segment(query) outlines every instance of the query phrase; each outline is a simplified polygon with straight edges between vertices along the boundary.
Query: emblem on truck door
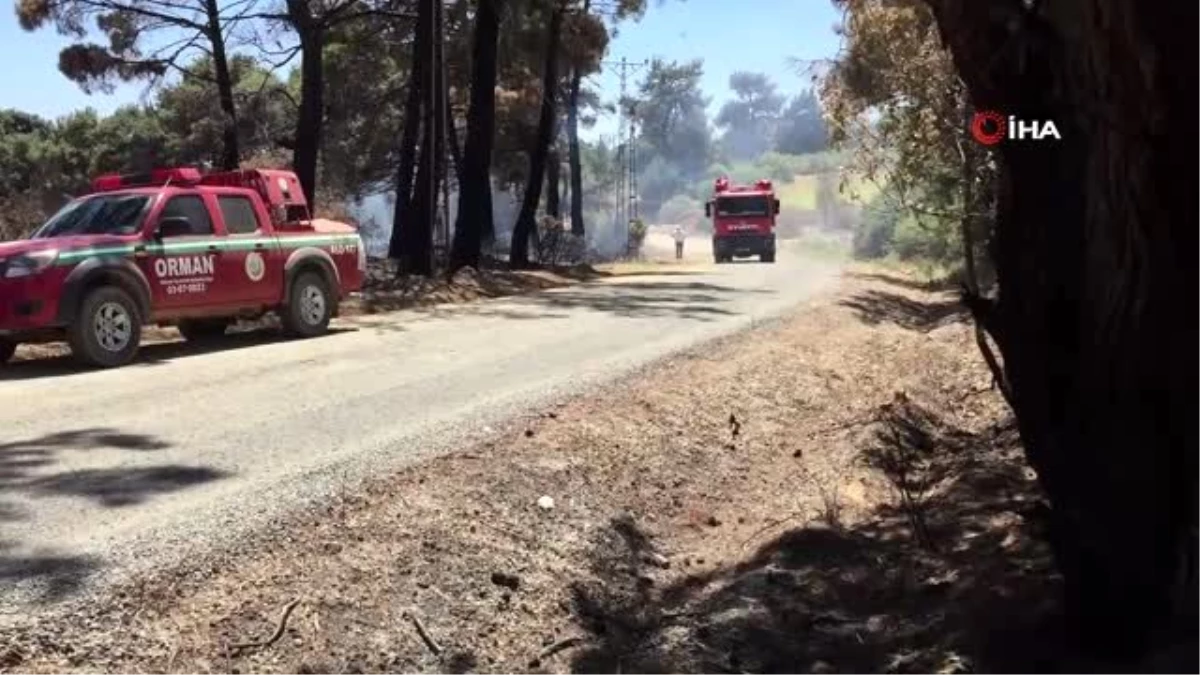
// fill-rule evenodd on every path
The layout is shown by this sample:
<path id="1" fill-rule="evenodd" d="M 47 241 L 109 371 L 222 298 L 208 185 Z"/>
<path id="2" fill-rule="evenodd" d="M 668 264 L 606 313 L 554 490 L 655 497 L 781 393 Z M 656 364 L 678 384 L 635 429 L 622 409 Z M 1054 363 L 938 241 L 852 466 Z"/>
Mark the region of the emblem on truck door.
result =
<path id="1" fill-rule="evenodd" d="M 256 282 L 261 281 L 265 275 L 265 263 L 260 253 L 252 252 L 246 256 L 245 271 L 250 280 Z"/>

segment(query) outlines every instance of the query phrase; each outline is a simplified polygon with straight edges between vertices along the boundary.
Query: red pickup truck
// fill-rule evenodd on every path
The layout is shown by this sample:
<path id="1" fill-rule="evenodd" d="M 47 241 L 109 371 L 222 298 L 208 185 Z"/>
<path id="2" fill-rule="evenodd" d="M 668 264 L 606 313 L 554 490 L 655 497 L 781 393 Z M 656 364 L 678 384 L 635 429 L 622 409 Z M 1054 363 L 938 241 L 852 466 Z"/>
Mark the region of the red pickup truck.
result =
<path id="1" fill-rule="evenodd" d="M 361 236 L 352 225 L 309 217 L 307 203 L 295 175 L 288 171 L 250 170 L 202 175 L 196 168 L 157 169 L 147 175 L 105 175 L 94 180 L 92 193 L 70 202 L 25 240 L 0 243 L 0 364 L 10 359 L 18 343 L 67 339 L 74 355 L 86 364 L 103 367 L 123 366 L 136 356 L 144 324 L 175 325 L 189 341 L 223 334 L 231 321 L 277 311 L 287 333 L 304 338 L 324 334 L 342 299 L 361 288 L 367 265 Z"/>

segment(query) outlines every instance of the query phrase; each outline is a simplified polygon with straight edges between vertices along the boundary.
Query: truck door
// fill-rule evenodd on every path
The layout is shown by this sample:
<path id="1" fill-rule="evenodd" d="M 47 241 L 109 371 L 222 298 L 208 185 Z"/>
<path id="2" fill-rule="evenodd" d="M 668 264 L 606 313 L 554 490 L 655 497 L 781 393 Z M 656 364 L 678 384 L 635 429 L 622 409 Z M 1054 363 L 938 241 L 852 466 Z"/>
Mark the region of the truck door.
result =
<path id="1" fill-rule="evenodd" d="M 283 273 L 279 255 L 277 238 L 263 226 L 265 214 L 260 214 L 253 201 L 243 194 L 217 194 L 216 199 L 226 238 L 221 264 L 223 273 L 230 282 L 228 301 L 239 308 L 253 308 L 277 304 L 282 295 Z"/>
<path id="2" fill-rule="evenodd" d="M 148 230 L 150 237 L 136 249 L 135 254 L 150 284 L 155 314 L 160 319 L 189 313 L 195 309 L 218 303 L 220 294 L 217 288 L 219 281 L 217 261 L 220 251 L 210 212 L 203 197 L 191 194 L 169 196 Z"/>

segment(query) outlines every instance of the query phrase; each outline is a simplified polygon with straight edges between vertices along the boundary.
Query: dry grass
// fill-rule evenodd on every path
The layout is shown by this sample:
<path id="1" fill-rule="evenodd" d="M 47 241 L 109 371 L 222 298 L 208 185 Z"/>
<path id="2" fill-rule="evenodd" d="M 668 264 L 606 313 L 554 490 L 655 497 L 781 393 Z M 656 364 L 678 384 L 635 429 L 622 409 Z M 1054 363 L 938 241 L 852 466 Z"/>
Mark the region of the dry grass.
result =
<path id="1" fill-rule="evenodd" d="M 1051 634 L 1023 631 L 1043 615 L 1054 586 L 1045 549 L 1035 535 L 1039 503 L 1011 426 L 951 299 L 905 286 L 902 278 L 849 276 L 838 294 L 814 300 L 790 320 L 673 358 L 621 385 L 563 403 L 500 431 L 489 441 L 380 480 L 318 514 L 310 514 L 212 570 L 170 571 L 127 590 L 119 601 L 62 625 L 44 625 L 18 638 L 0 663 L 22 671 L 313 672 L 441 671 L 726 672 L 1053 670 L 1065 663 Z M 299 600 L 279 640 L 264 648 L 234 647 L 273 635 L 282 607 Z"/>

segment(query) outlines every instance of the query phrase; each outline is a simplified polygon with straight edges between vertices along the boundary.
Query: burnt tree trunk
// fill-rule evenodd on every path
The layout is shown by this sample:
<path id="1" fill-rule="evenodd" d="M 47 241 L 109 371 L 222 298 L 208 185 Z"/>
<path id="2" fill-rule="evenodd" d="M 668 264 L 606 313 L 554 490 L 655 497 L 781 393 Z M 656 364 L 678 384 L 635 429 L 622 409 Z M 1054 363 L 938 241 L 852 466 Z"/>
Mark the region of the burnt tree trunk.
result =
<path id="1" fill-rule="evenodd" d="M 478 0 L 472 48 L 470 101 L 467 117 L 467 132 L 461 170 L 458 209 L 449 267 L 450 273 L 464 266 L 478 267 L 482 250 L 482 242 L 493 233 L 490 171 L 495 130 L 495 88 L 497 76 L 496 60 L 500 23 L 500 8 L 498 0 Z"/>
<path id="2" fill-rule="evenodd" d="M 237 170 L 240 162 L 238 120 L 233 91 L 233 84 L 228 61 L 218 4 L 216 0 L 205 0 L 205 10 L 207 22 L 207 33 L 212 49 L 212 56 L 219 103 L 223 114 L 221 168 L 227 171 Z"/>
<path id="3" fill-rule="evenodd" d="M 324 30 L 313 14 L 306 0 L 287 0 L 288 20 L 297 32 L 301 50 L 301 89 L 293 153 L 293 169 L 309 202 L 310 211 L 316 207 L 316 176 L 324 112 L 323 57 Z"/>
<path id="4" fill-rule="evenodd" d="M 443 106 L 445 98 L 439 87 L 443 84 L 437 46 L 440 5 L 439 0 L 420 0 L 418 7 L 418 31 L 427 34 L 424 54 L 418 58 L 429 59 L 422 70 L 421 123 L 421 139 L 419 159 L 410 211 L 401 232 L 401 247 L 398 270 L 402 274 L 430 275 L 432 271 L 432 245 L 438 198 L 439 178 L 444 168 Z"/>
<path id="5" fill-rule="evenodd" d="M 414 172 L 416 167 L 418 142 L 420 137 L 424 74 L 428 51 L 428 32 L 421 29 L 429 19 L 419 13 L 428 7 L 423 3 L 418 6 L 417 29 L 413 38 L 411 57 L 412 66 L 409 75 L 404 106 L 404 125 L 401 137 L 396 184 L 396 193 L 393 211 L 393 225 L 389 243 L 389 259 L 400 260 L 404 255 L 404 231 L 410 224 L 413 190 Z"/>
<path id="6" fill-rule="evenodd" d="M 536 234 L 536 211 L 540 201 L 547 159 L 552 142 L 557 112 L 556 93 L 558 86 L 558 77 L 557 73 L 563 11 L 560 4 L 553 8 L 548 30 L 548 42 L 542 81 L 542 102 L 534 146 L 530 154 L 529 173 L 520 211 L 513 230 L 510 252 L 510 266 L 517 269 L 529 266 L 529 239 Z"/>
<path id="7" fill-rule="evenodd" d="M 1051 540 L 1064 583 L 1066 606 L 1087 645 L 1123 656 L 1137 656 L 1164 624 L 1179 618 L 1174 599 L 1182 597 L 1194 614 L 1196 591 L 1180 591 L 1180 583 L 1194 584 L 1197 483 L 1197 363 L 1196 284 L 1197 216 L 1194 192 L 1194 62 L 1189 58 L 1197 17 L 1196 3 L 1082 0 L 1035 4 L 1031 13 L 1022 1 L 928 0 L 977 109 L 993 110 L 1025 120 L 1052 120 L 1062 140 L 1003 141 L 997 146 L 999 169 L 996 230 L 990 247 L 1000 292 L 995 302 L 975 300 L 973 311 L 998 345 L 1026 453 L 1052 505 Z"/>
<path id="8" fill-rule="evenodd" d="M 561 219 L 561 189 L 560 185 L 561 161 L 557 149 L 551 149 L 547 158 L 546 173 L 546 214 L 556 219 Z"/>
<path id="9" fill-rule="evenodd" d="M 572 70 L 568 94 L 567 117 L 566 121 L 567 125 L 570 207 L 571 233 L 578 236 L 584 235 L 582 173 L 579 138 L 579 98 L 583 74 L 579 67 L 575 66 Z M 590 0 L 584 0 L 582 11 L 586 17 L 590 9 Z"/>

